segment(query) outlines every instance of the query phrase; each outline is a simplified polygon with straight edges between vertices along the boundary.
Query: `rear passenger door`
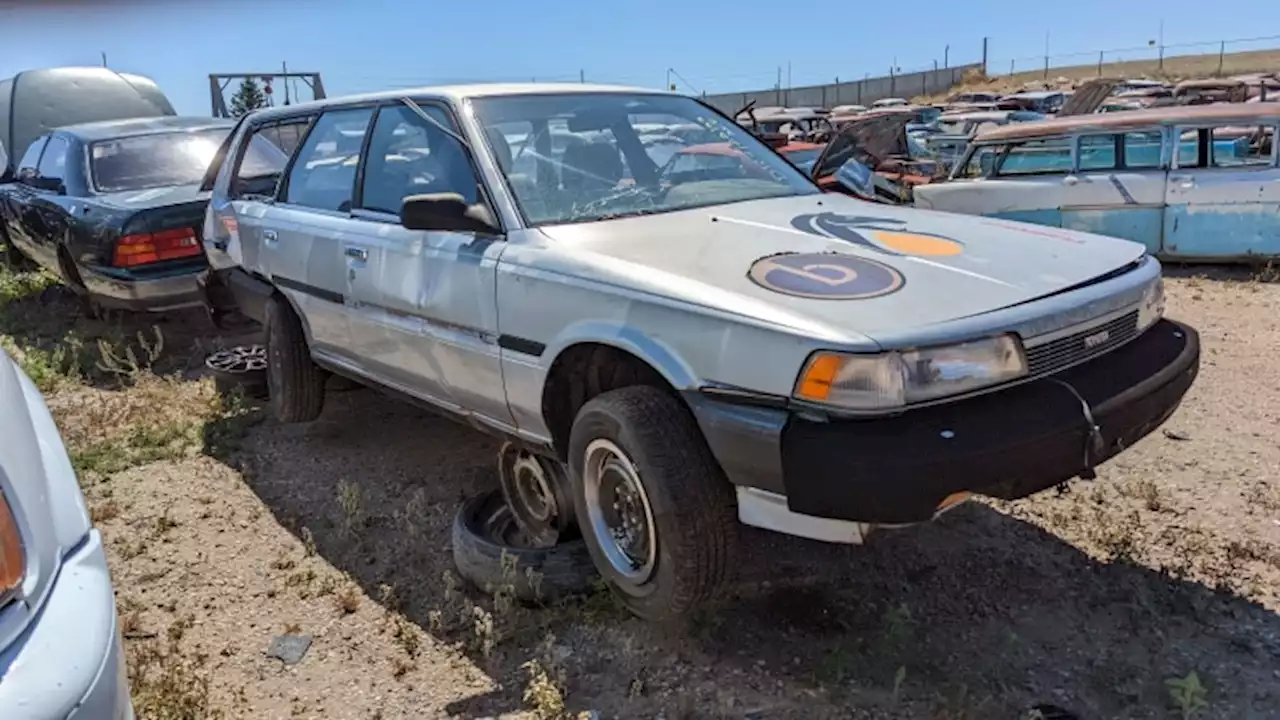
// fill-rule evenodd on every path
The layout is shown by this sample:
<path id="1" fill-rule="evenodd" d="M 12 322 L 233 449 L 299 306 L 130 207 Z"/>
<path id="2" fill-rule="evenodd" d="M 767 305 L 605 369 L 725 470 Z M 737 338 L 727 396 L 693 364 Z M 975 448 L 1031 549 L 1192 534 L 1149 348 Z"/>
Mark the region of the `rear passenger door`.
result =
<path id="1" fill-rule="evenodd" d="M 360 150 L 373 115 L 373 107 L 328 109 L 317 118 L 294 157 L 274 203 L 266 206 L 261 219 L 261 263 L 268 278 L 291 298 L 309 328 L 311 348 L 315 355 L 354 363 L 346 306 L 349 264 L 343 253 L 343 235 L 350 227 L 353 194 Z"/>
<path id="2" fill-rule="evenodd" d="M 1184 141 L 1180 149 L 1177 168 L 1171 170 L 1166 197 L 1164 252 L 1166 256 L 1187 259 L 1223 259 L 1280 255 L 1280 172 L 1274 138 L 1271 144 L 1253 142 L 1257 134 L 1277 132 L 1273 123 L 1249 132 L 1241 128 L 1218 127 L 1186 131 L 1196 142 Z"/>
<path id="3" fill-rule="evenodd" d="M 369 142 L 355 216 L 359 221 L 343 239 L 348 261 L 361 263 L 349 272 L 353 347 L 386 384 L 452 409 L 468 411 L 509 426 L 512 418 L 506 402 L 497 343 L 496 264 L 505 245 L 500 239 L 461 232 L 428 232 L 407 230 L 398 221 L 403 198 L 412 194 L 457 193 L 468 203 L 486 202 L 467 148 L 454 135 L 461 133 L 446 106 L 423 102 L 420 106 L 430 121 L 399 102 L 380 107 Z"/>

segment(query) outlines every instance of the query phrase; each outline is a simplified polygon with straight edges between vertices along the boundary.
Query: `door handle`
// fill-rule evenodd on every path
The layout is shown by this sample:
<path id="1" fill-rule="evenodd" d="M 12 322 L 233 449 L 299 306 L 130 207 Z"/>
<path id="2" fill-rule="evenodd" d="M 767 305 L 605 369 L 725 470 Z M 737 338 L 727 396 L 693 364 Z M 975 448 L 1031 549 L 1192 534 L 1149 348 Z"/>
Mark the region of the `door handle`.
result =
<path id="1" fill-rule="evenodd" d="M 265 229 L 262 233 L 264 244 L 269 245 L 275 245 L 278 241 L 278 233 L 274 230 Z"/>
<path id="2" fill-rule="evenodd" d="M 360 247 L 349 246 L 344 249 L 344 252 L 347 257 L 361 261 L 367 261 L 368 257 L 368 250 Z"/>

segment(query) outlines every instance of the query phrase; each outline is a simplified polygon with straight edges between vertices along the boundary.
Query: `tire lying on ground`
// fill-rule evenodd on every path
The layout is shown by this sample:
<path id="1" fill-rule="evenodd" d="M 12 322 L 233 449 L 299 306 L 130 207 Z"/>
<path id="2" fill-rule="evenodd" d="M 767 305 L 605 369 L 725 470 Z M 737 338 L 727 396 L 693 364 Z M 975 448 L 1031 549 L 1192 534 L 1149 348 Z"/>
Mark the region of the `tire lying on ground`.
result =
<path id="1" fill-rule="evenodd" d="M 452 533 L 453 555 L 458 572 L 464 578 L 491 595 L 507 586 L 514 596 L 525 602 L 544 602 L 587 592 L 598 575 L 582 539 L 568 540 L 549 547 L 533 547 L 517 526 L 499 491 L 487 491 L 464 502 L 455 516 Z M 504 562 L 504 554 L 510 559 Z"/>
<path id="2" fill-rule="evenodd" d="M 222 349 L 207 356 L 205 362 L 206 369 L 213 378 L 217 392 L 221 395 L 232 395 L 239 389 L 245 396 L 257 399 L 265 399 L 268 394 L 266 369 L 267 363 L 265 345 L 242 345 Z"/>

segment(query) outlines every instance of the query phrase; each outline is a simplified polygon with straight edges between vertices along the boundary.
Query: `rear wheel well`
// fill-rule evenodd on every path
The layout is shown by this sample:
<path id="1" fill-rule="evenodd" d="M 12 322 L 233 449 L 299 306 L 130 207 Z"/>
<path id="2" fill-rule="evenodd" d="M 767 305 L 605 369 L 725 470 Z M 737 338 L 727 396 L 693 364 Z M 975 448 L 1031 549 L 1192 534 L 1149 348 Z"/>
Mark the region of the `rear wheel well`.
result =
<path id="1" fill-rule="evenodd" d="M 627 351 L 599 343 L 581 343 L 567 348 L 558 355 L 549 370 L 542 397 L 542 412 L 545 423 L 550 431 L 557 456 L 566 461 L 570 432 L 575 418 L 583 405 L 600 394 L 625 387 L 641 385 L 655 387 L 676 395 L 676 391 L 658 371 L 645 361 Z"/>

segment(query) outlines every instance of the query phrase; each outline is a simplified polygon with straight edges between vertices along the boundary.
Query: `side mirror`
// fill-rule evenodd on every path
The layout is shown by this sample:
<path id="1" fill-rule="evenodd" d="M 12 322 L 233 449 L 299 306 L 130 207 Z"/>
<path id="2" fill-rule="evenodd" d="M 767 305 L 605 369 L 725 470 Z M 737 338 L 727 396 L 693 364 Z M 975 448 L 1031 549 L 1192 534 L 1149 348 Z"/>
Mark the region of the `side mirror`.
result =
<path id="1" fill-rule="evenodd" d="M 413 230 L 456 232 L 470 232 L 482 235 L 500 235 L 501 231 L 488 209 L 482 204 L 468 204 L 458 193 L 439 193 L 409 196 L 403 199 L 400 216 L 402 227 Z"/>

